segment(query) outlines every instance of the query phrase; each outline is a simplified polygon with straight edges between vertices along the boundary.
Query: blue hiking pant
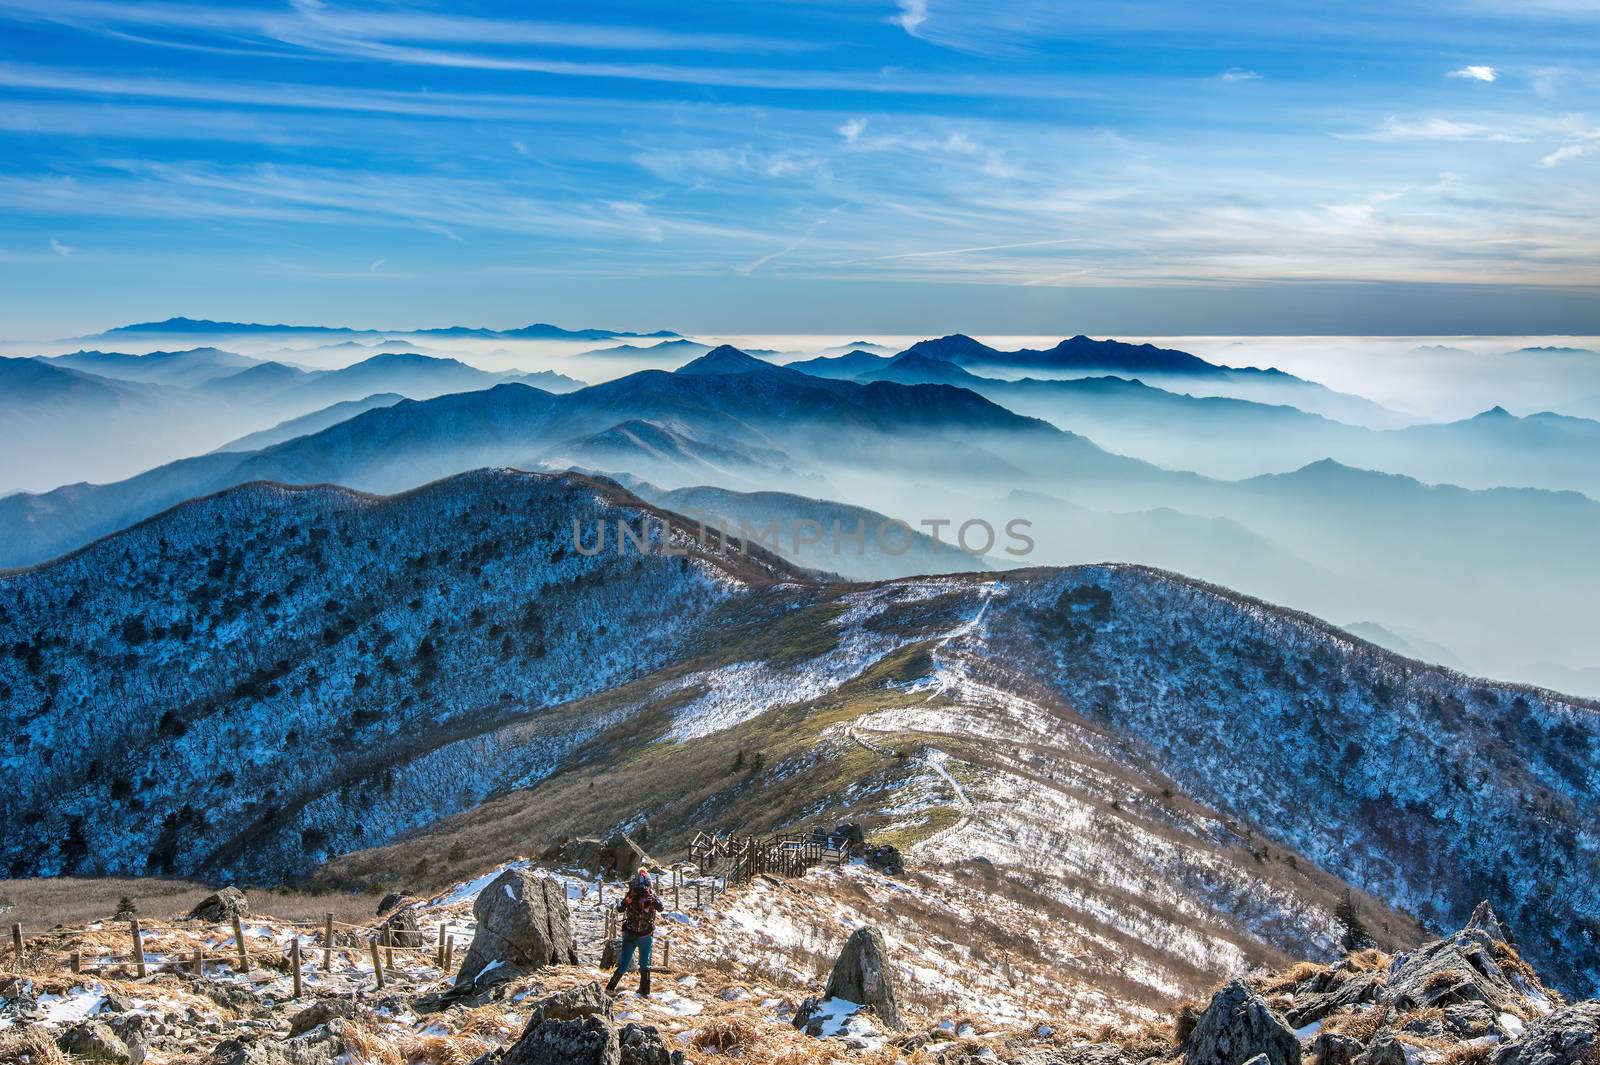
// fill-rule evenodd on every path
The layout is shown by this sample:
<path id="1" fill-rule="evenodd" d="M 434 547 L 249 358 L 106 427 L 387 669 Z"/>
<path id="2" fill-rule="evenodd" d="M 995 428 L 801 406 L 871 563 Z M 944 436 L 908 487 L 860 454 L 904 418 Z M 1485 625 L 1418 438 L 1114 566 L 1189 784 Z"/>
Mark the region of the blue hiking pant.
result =
<path id="1" fill-rule="evenodd" d="M 639 965 L 642 970 L 650 969 L 653 944 L 653 935 L 640 936 L 624 930 L 619 947 L 617 973 L 624 974 L 632 967 L 636 951 Z"/>

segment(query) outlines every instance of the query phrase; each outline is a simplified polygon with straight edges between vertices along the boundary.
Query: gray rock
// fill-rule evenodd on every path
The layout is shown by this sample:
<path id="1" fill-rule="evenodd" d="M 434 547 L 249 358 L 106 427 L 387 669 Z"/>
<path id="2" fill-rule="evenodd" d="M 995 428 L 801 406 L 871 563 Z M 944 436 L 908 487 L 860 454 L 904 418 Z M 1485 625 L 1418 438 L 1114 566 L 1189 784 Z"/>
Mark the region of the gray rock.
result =
<path id="1" fill-rule="evenodd" d="M 1498 1049 L 1493 1058 L 1493 1065 L 1576 1065 L 1600 1060 L 1600 1001 L 1586 1001 L 1558 1009 L 1530 1024 L 1521 1038 Z"/>
<path id="2" fill-rule="evenodd" d="M 905 1027 L 899 1012 L 892 973 L 887 961 L 887 950 L 882 936 L 875 927 L 859 928 L 850 936 L 832 970 L 825 992 L 826 997 L 841 999 L 871 1008 L 885 1027 L 899 1031 Z"/>
<path id="3" fill-rule="evenodd" d="M 297 1037 L 282 1039 L 269 1035 L 250 1035 L 224 1041 L 213 1050 L 209 1060 L 210 1065 L 335 1065 L 346 1053 L 344 1020 L 336 1018 Z"/>
<path id="4" fill-rule="evenodd" d="M 589 837 L 565 838 L 545 849 L 540 856 L 544 859 L 562 866 L 581 869 L 593 874 L 603 874 L 626 880 L 632 878 L 640 867 L 648 864 L 649 860 L 644 850 L 624 832 L 617 832 L 603 840 Z"/>
<path id="5" fill-rule="evenodd" d="M 429 945 L 427 936 L 418 922 L 415 909 L 407 906 L 394 912 L 379 927 L 379 937 L 381 943 L 384 930 L 388 931 L 393 947 L 424 947 Z"/>
<path id="6" fill-rule="evenodd" d="M 869 845 L 863 853 L 863 858 L 869 866 L 892 876 L 902 876 L 905 871 L 903 857 L 897 848 L 891 845 Z"/>
<path id="7" fill-rule="evenodd" d="M 1363 1048 L 1357 1039 L 1335 1033 L 1319 1033 L 1312 1045 L 1312 1053 L 1319 1065 L 1350 1065 L 1361 1055 Z"/>
<path id="8" fill-rule="evenodd" d="M 352 999 L 321 999 L 295 1014 L 290 1021 L 289 1033 L 291 1037 L 297 1037 L 313 1030 L 336 1018 L 348 1020 L 356 1016 L 359 1008 Z"/>
<path id="9" fill-rule="evenodd" d="M 607 1019 L 595 1015 L 581 1019 L 565 1020 L 546 1020 L 530 1025 L 516 1043 L 507 1049 L 501 1059 L 502 1065 L 621 1065 L 621 1053 L 616 1027 Z"/>
<path id="10" fill-rule="evenodd" d="M 1287 1021 L 1293 1028 L 1299 1028 L 1328 1016 L 1344 1008 L 1362 1003 L 1378 1001 L 1384 988 L 1383 974 L 1375 971 L 1361 969 L 1344 976 L 1345 970 L 1332 969 L 1311 984 L 1312 993 L 1296 995 L 1293 1006 L 1283 1012 Z"/>
<path id="11" fill-rule="evenodd" d="M 1392 1030 L 1384 1029 L 1375 1034 L 1364 1054 L 1357 1059 L 1357 1065 L 1406 1065 L 1405 1049 Z"/>
<path id="12" fill-rule="evenodd" d="M 629 1023 L 618 1032 L 618 1037 L 621 1065 L 683 1065 L 685 1058 L 682 1050 L 670 1050 L 655 1027 Z"/>
<path id="13" fill-rule="evenodd" d="M 404 892 L 396 891 L 385 894 L 380 901 L 375 912 L 377 916 L 383 916 L 402 906 L 414 901 L 412 897 Z"/>
<path id="14" fill-rule="evenodd" d="M 609 1018 L 611 1011 L 611 1000 L 597 981 L 584 985 L 574 986 L 545 998 L 533 1006 L 528 1023 L 530 1027 L 548 1020 L 575 1020 L 593 1016 Z"/>
<path id="15" fill-rule="evenodd" d="M 64 1052 L 78 1058 L 121 1065 L 130 1065 L 131 1058 L 128 1046 L 107 1024 L 97 1020 L 84 1020 L 67 1027 L 57 1037 L 57 1045 Z"/>
<path id="16" fill-rule="evenodd" d="M 1216 993 L 1202 1014 L 1182 1048 L 1186 1065 L 1241 1065 L 1263 1054 L 1270 1065 L 1299 1065 L 1301 1058 L 1300 1043 L 1293 1029 L 1254 991 L 1240 980 L 1234 980 Z"/>
<path id="17" fill-rule="evenodd" d="M 481 892 L 473 907 L 477 932 L 456 979 L 456 991 L 470 991 L 487 968 L 494 967 L 488 975 L 491 980 L 508 979 L 520 973 L 555 964 L 579 964 L 563 885 L 552 878 L 517 869 L 508 869 Z"/>
<path id="18" fill-rule="evenodd" d="M 242 919 L 250 916 L 251 911 L 246 897 L 242 891 L 232 886 L 222 889 L 201 901 L 191 912 L 190 917 L 212 923 L 229 923 L 235 915 Z"/>
<path id="19" fill-rule="evenodd" d="M 606 839 L 604 846 L 602 871 L 624 880 L 630 880 L 641 867 L 648 865 L 649 861 L 647 854 L 629 835 L 618 831 Z"/>
<path id="20" fill-rule="evenodd" d="M 1509 943 L 1513 942 L 1510 932 L 1485 899 L 1476 906 L 1466 925 L 1466 929 L 1477 929 L 1489 935 L 1491 939 Z"/>
<path id="21" fill-rule="evenodd" d="M 1398 1012 L 1433 1006 L 1443 1007 L 1454 1003 L 1481 1002 L 1501 1011 L 1518 1006 L 1526 999 L 1494 958 L 1493 945 L 1495 941 L 1483 927 L 1469 926 L 1454 934 L 1396 957 L 1392 964 L 1383 1000 Z"/>

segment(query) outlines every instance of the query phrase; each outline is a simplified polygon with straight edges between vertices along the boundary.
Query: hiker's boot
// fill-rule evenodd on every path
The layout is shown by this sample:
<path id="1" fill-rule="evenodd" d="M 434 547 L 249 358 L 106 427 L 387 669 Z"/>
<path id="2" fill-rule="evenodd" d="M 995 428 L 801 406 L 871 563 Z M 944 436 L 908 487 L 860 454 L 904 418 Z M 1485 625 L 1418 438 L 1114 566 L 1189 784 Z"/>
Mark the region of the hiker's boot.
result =
<path id="1" fill-rule="evenodd" d="M 614 971 L 607 985 L 606 989 L 608 994 L 615 995 L 624 973 L 619 965 Z"/>
<path id="2" fill-rule="evenodd" d="M 640 974 L 639 995 L 644 998 L 650 997 L 651 993 L 651 970 L 648 968 L 641 967 Z"/>

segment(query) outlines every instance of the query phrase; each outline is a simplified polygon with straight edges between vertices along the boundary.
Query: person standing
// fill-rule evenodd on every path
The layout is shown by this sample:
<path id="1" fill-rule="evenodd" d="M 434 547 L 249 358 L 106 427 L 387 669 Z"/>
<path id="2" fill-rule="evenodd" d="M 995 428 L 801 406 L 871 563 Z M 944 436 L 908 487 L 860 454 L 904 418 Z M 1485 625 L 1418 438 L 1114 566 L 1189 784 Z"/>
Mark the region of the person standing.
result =
<path id="1" fill-rule="evenodd" d="M 651 993 L 651 961 L 656 915 L 664 910 L 664 905 L 653 889 L 653 884 L 647 868 L 641 867 L 624 897 L 615 906 L 622 915 L 623 934 L 618 952 L 617 966 L 607 986 L 607 991 L 614 994 L 623 977 L 632 965 L 637 954 L 640 973 L 639 996 L 648 998 Z"/>

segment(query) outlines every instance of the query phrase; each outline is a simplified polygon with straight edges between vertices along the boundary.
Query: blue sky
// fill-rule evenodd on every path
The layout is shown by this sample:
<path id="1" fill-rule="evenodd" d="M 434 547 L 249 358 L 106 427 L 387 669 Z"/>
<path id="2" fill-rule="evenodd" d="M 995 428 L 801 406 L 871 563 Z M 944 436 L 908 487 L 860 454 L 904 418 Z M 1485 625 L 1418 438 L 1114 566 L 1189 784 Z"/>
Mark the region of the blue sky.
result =
<path id="1" fill-rule="evenodd" d="M 1464 0 L 1454 3 L 969 2 L 965 0 L 533 4 L 280 2 L 190 4 L 182 0 L 0 0 L 0 334 L 43 338 L 166 315 L 382 325 L 566 323 L 708 331 L 885 332 L 1600 332 L 1600 0 Z"/>

